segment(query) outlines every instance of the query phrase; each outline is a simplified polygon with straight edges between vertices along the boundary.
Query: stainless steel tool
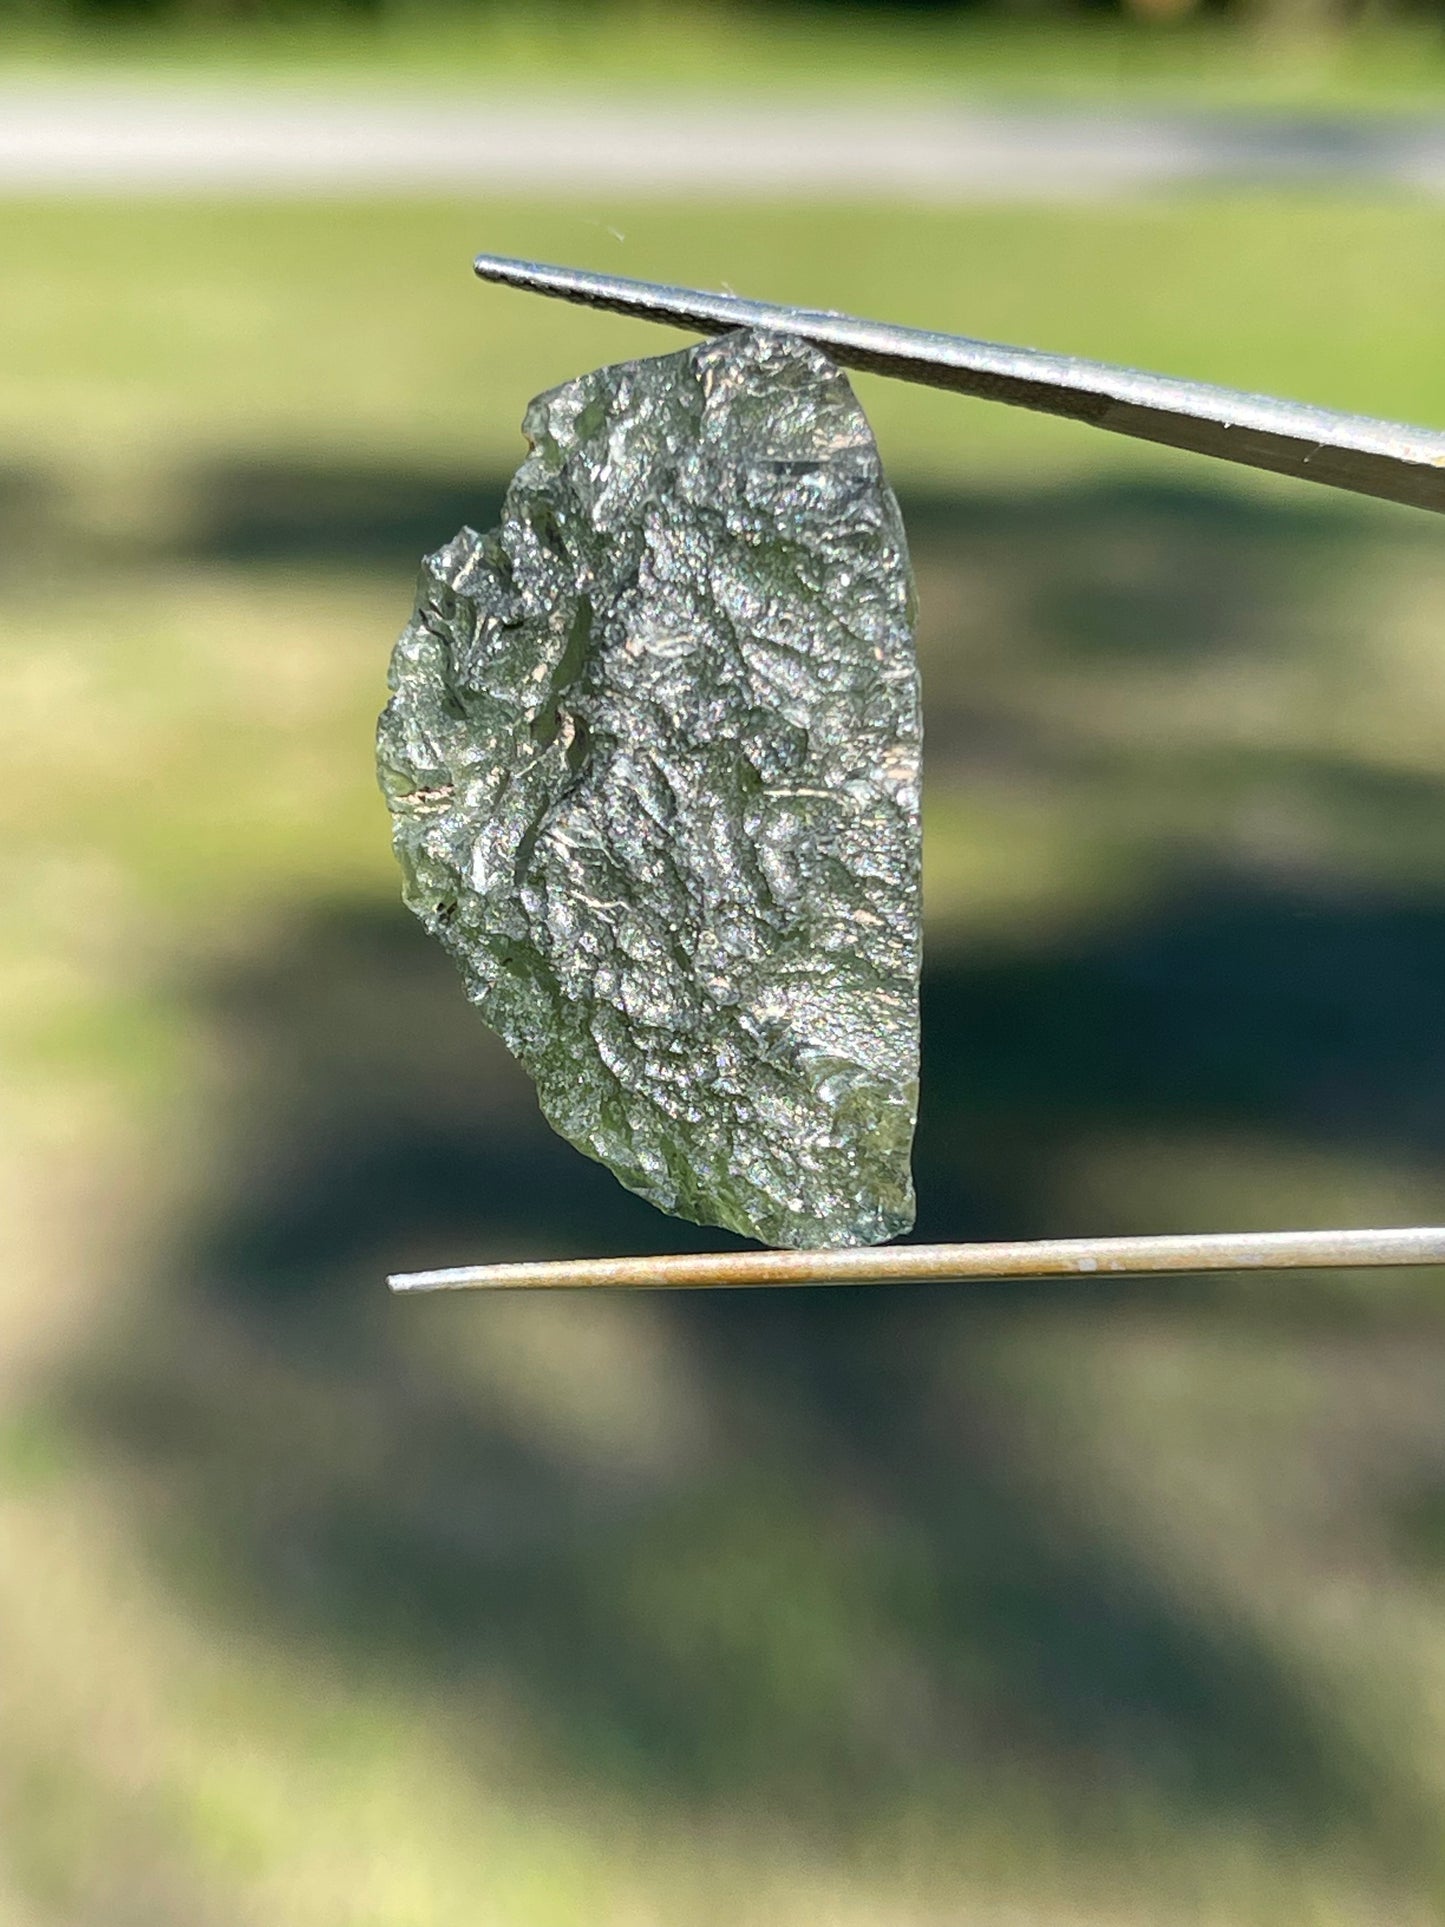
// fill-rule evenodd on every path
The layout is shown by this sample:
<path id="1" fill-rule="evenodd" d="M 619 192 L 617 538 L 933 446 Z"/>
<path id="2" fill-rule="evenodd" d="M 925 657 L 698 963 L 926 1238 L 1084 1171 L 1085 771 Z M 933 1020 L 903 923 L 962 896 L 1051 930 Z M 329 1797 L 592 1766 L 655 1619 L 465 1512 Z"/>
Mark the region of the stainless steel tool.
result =
<path id="1" fill-rule="evenodd" d="M 1124 435 L 1403 504 L 1445 513 L 1445 433 L 1065 356 L 873 321 L 842 313 L 787 307 L 710 292 L 483 254 L 473 264 L 480 279 L 713 336 L 737 328 L 766 328 L 802 337 L 821 348 L 839 365 L 1071 419 Z"/>
<path id="2" fill-rule="evenodd" d="M 1445 433 L 1067 357 L 869 320 L 498 256 L 480 255 L 474 271 L 487 281 L 710 335 L 741 328 L 766 328 L 803 337 L 843 366 L 1043 412 L 1195 453 L 1437 512 L 1445 512 Z M 764 1251 L 479 1265 L 394 1275 L 388 1282 L 396 1292 L 571 1287 L 694 1288 L 900 1282 L 1445 1265 L 1445 1227 L 1412 1227 L 876 1247 L 826 1251 Z"/>

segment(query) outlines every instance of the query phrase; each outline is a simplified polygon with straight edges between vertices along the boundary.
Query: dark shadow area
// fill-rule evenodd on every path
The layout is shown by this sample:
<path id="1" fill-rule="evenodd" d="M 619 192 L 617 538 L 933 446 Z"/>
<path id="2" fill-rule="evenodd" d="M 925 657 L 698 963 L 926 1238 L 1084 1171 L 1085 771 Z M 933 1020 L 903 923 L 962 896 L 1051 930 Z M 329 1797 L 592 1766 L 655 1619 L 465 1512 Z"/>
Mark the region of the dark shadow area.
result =
<path id="1" fill-rule="evenodd" d="M 1245 1821 L 1293 1843 L 1363 1851 L 1389 1880 L 1428 1881 L 1438 1872 L 1438 1819 L 1357 1746 L 1250 1631 L 1168 1591 L 1128 1550 L 1024 1475 L 1015 1414 L 995 1378 L 998 1338 L 1047 1313 L 1064 1288 L 683 1295 L 626 1304 L 624 1316 L 661 1319 L 723 1432 L 712 1452 L 655 1476 L 626 1475 L 416 1357 L 415 1321 L 445 1319 L 454 1345 L 486 1352 L 498 1301 L 387 1301 L 379 1284 L 387 1268 L 494 1255 L 674 1249 L 717 1239 L 661 1218 L 547 1132 L 521 1075 L 465 1006 L 449 966 L 400 912 L 339 908 L 299 919 L 265 956 L 197 989 L 198 1009 L 230 1063 L 226 1139 L 212 1193 L 163 1273 L 143 1327 L 112 1342 L 76 1395 L 86 1425 L 144 1464 L 168 1558 L 214 1608 L 445 1686 L 460 1725 L 499 1678 L 566 1780 L 685 1811 L 768 1809 L 831 1839 L 908 1811 L 932 1828 L 1001 1779 L 1022 1779 L 1058 1834 L 1106 1855 L 1125 1846 L 1138 1789 L 1176 1815 Z M 1056 1162 L 1086 1132 L 1119 1121 L 1165 1129 L 1205 1118 L 1352 1147 L 1392 1142 L 1432 1156 L 1445 1149 L 1445 1066 L 1432 1022 L 1445 967 L 1445 903 L 1273 898 L 1222 878 L 1186 887 L 1116 926 L 980 963 L 937 960 L 926 990 L 927 1095 L 918 1151 L 923 1237 L 1059 1232 Z M 1130 1286 L 1197 1318 L 1207 1291 Z M 928 1392 L 944 1356 L 953 1372 L 946 1426 Z"/>
<path id="2" fill-rule="evenodd" d="M 1266 505 L 1212 485 L 1188 487 L 1118 481 L 1023 491 L 1004 497 L 906 493 L 901 504 L 920 571 L 962 554 L 1023 578 L 1030 592 L 1025 600 L 1026 631 L 1043 662 L 1068 658 L 1084 663 L 1181 662 L 1280 642 L 1270 630 L 1291 589 L 1288 563 L 1329 569 L 1335 544 L 1352 546 L 1367 533 L 1357 509 L 1309 501 Z"/>
<path id="3" fill-rule="evenodd" d="M 7 573 L 33 568 L 37 539 L 57 525 L 62 513 L 62 492 L 53 476 L 35 464 L 0 463 L 0 572 Z"/>
<path id="4" fill-rule="evenodd" d="M 1397 1508 L 1395 1517 L 1396 1541 L 1407 1562 L 1445 1585 L 1445 1475 L 1437 1482 L 1428 1483 L 1412 1491 Z"/>
<path id="5" fill-rule="evenodd" d="M 1342 541 L 1379 530 L 1378 512 L 1325 498 L 1269 503 L 1204 480 L 1193 486 L 1109 479 L 1022 488 L 1013 493 L 907 488 L 901 498 L 911 545 L 925 555 L 946 555 L 962 545 L 1008 544 L 1016 563 L 1021 554 L 1056 567 L 1054 553 L 1098 579 L 1098 593 L 1151 595 L 1172 638 L 1182 614 L 1206 628 L 1225 593 L 1231 615 L 1251 608 L 1251 598 L 1272 587 L 1266 562 L 1298 544 L 1321 561 Z M 243 459 L 211 463 L 186 477 L 187 522 L 177 535 L 177 553 L 189 561 L 266 565 L 408 567 L 467 525 L 483 531 L 497 523 L 509 475 L 395 465 Z M 1077 628 L 1081 642 L 1112 634 L 1106 611 L 1056 586 L 1043 614 Z M 1232 564 L 1249 564 L 1242 580 Z"/>
<path id="6" fill-rule="evenodd" d="M 1431 1022 L 1445 968 L 1445 905 L 1341 891 L 1338 896 L 1202 880 L 1150 916 L 1083 946 L 1000 959 L 945 990 L 936 987 L 927 1007 L 928 1121 L 919 1150 L 925 1160 L 943 1146 L 988 1142 L 1004 1168 L 1023 1172 L 1086 1129 L 1212 1124 L 1257 1128 L 1363 1155 L 1397 1152 L 1428 1162 L 1445 1153 L 1445 1050 Z M 1038 1222 L 1037 1186 L 1031 1178 L 1024 1190 L 1003 1199 L 1005 1222 L 1042 1233 L 1065 1228 Z"/>
<path id="7" fill-rule="evenodd" d="M 289 564 L 414 570 L 422 555 L 450 540 L 463 525 L 484 531 L 498 522 L 506 479 L 433 469 L 240 459 L 211 465 L 190 476 L 186 489 L 191 521 L 181 540 L 186 559 L 249 565 Z"/>

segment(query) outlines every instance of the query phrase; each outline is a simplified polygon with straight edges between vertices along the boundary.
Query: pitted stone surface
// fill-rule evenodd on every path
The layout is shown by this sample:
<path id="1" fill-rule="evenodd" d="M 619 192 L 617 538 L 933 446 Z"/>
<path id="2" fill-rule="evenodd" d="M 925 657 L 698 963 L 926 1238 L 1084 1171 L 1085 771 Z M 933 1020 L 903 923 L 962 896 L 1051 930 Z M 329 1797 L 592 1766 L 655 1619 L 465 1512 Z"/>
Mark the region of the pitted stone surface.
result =
<path id="1" fill-rule="evenodd" d="M 533 401 L 523 423 L 531 448 L 508 492 L 501 527 L 482 537 L 466 529 L 423 564 L 415 615 L 395 648 L 378 757 L 409 905 L 459 962 L 469 995 L 532 1075 L 551 1125 L 662 1210 L 789 1247 L 873 1243 L 912 1225 L 910 1153 L 916 1111 L 920 929 L 919 710 L 911 579 L 902 524 L 865 418 L 843 374 L 816 350 L 784 336 L 739 332 L 673 355 L 597 370 Z"/>

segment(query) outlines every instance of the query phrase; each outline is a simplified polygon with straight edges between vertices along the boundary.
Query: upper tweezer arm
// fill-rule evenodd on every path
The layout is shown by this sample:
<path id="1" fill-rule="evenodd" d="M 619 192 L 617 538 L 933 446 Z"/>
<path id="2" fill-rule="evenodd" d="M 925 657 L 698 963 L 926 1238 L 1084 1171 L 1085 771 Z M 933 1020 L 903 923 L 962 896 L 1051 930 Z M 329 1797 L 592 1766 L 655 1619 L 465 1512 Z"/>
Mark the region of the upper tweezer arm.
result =
<path id="1" fill-rule="evenodd" d="M 480 278 L 590 306 L 716 335 L 737 328 L 764 328 L 797 335 L 822 348 L 841 365 L 1069 418 L 1144 440 L 1438 512 L 1445 512 L 1445 434 L 1109 365 L 841 315 L 483 254 L 474 264 Z"/>

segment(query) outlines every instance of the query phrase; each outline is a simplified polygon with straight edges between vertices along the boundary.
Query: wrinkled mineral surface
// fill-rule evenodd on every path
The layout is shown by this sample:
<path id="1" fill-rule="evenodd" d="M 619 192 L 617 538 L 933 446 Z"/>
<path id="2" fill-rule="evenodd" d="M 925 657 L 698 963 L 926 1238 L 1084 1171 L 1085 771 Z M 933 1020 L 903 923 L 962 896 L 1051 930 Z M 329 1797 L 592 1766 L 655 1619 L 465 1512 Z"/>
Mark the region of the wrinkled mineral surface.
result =
<path id="1" fill-rule="evenodd" d="M 423 563 L 415 615 L 395 649 L 378 755 L 409 905 L 458 961 L 470 996 L 530 1072 L 551 1125 L 664 1211 L 789 1247 L 873 1243 L 906 1231 L 913 1219 L 910 1155 L 916 1107 L 920 930 L 919 703 L 910 572 L 901 520 L 866 420 L 844 375 L 817 351 L 787 337 L 742 331 L 670 356 L 596 370 L 536 399 L 523 424 L 531 448 L 508 492 L 501 527 L 481 537 L 467 529 Z"/>

